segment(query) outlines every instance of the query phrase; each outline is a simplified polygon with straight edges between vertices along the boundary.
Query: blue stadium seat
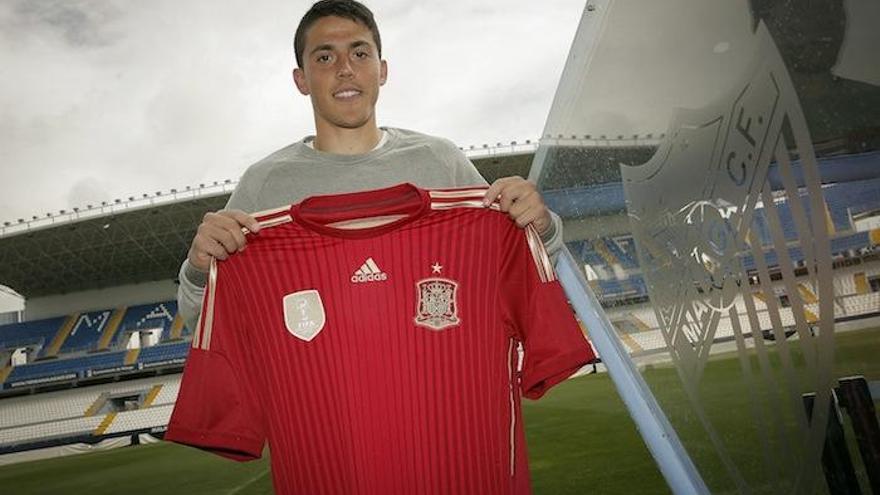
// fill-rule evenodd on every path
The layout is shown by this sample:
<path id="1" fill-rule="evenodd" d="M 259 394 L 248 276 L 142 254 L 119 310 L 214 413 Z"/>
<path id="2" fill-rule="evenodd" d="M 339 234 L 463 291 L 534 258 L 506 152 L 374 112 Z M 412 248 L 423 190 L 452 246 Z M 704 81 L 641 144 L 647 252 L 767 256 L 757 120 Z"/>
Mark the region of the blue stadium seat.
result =
<path id="1" fill-rule="evenodd" d="M 161 302 L 129 307 L 121 323 L 115 338 L 115 342 L 117 346 L 124 345 L 122 341 L 129 332 L 136 330 L 144 330 L 158 328 L 162 329 L 160 340 L 163 341 L 170 339 L 170 332 L 174 317 L 177 312 L 177 305 L 176 301 L 165 301 Z"/>
<path id="2" fill-rule="evenodd" d="M 77 319 L 67 338 L 64 342 L 59 351 L 59 355 L 69 353 L 73 353 L 85 351 L 95 350 L 105 328 L 110 322 L 114 310 L 106 309 L 81 314 Z"/>
<path id="3" fill-rule="evenodd" d="M 163 344 L 142 349 L 139 356 L 138 361 L 146 365 L 158 363 L 172 362 L 177 360 L 181 360 L 186 358 L 191 347 L 191 342 L 180 342 L 171 344 Z"/>
<path id="4" fill-rule="evenodd" d="M 605 262 L 597 252 L 595 251 L 591 242 L 587 240 L 581 240 L 568 243 L 569 248 L 574 256 L 575 256 L 583 262 L 593 266 L 604 266 Z"/>
<path id="5" fill-rule="evenodd" d="M 880 209 L 880 178 L 874 179 L 838 183 L 827 186 L 823 190 L 836 226 L 838 217 L 848 224 L 850 211 L 854 215 Z"/>
<path id="6" fill-rule="evenodd" d="M 43 346 L 40 356 L 42 355 L 51 342 L 57 332 L 63 324 L 65 317 L 53 318 L 0 326 L 0 349 L 13 349 L 31 346 Z"/>
<path id="7" fill-rule="evenodd" d="M 623 267 L 627 269 L 634 269 L 638 267 L 634 257 L 632 256 L 626 251 L 616 242 L 612 239 L 606 239 L 601 240 L 607 248 L 620 262 Z"/>
<path id="8" fill-rule="evenodd" d="M 14 367 L 6 381 L 9 384 L 29 380 L 68 375 L 75 377 L 84 377 L 87 371 L 118 367 L 123 366 L 126 351 L 95 354 L 80 357 L 36 362 Z"/>

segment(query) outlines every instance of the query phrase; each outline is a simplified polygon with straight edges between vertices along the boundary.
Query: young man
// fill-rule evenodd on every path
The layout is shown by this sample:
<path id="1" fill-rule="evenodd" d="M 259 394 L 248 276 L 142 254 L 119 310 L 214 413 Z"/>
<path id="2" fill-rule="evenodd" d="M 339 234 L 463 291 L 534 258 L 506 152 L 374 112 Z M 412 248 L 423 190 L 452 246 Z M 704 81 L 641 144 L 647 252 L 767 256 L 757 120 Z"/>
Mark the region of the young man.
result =
<path id="1" fill-rule="evenodd" d="M 295 35 L 294 45 L 298 67 L 293 70 L 293 79 L 298 90 L 312 99 L 316 134 L 282 149 L 253 165 L 245 172 L 224 210 L 205 215 L 192 242 L 188 257 L 181 267 L 178 297 L 179 311 L 190 328 L 195 328 L 211 258 L 223 259 L 245 248 L 244 227 L 255 233 L 260 230 L 257 221 L 249 214 L 298 202 L 308 196 L 381 188 L 406 181 L 426 188 L 484 185 L 485 181 L 461 151 L 449 141 L 411 131 L 377 127 L 375 109 L 380 87 L 387 81 L 387 62 L 381 58 L 381 38 L 371 11 L 354 0 L 323 0 L 314 4 L 301 20 Z M 531 224 L 536 228 L 549 252 L 553 253 L 562 246 L 561 220 L 548 210 L 533 184 L 519 177 L 506 177 L 496 181 L 489 187 L 484 199 L 486 205 L 498 198 L 501 208 L 521 227 Z"/>

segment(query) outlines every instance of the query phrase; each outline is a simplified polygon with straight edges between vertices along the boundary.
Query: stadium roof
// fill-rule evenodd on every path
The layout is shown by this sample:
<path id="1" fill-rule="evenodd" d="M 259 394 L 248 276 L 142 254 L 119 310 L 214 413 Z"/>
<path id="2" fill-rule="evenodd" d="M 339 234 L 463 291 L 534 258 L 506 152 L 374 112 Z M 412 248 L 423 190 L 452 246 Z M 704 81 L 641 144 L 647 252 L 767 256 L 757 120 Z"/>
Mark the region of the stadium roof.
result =
<path id="1" fill-rule="evenodd" d="M 38 297 L 152 281 L 175 279 L 181 261 L 185 258 L 196 228 L 205 212 L 222 209 L 235 185 L 232 180 L 196 188 L 118 200 L 112 203 L 4 224 L 0 229 L 0 282 L 28 298 Z M 536 146 L 511 144 L 467 150 L 469 156 L 487 180 L 509 175 L 527 176 Z"/>

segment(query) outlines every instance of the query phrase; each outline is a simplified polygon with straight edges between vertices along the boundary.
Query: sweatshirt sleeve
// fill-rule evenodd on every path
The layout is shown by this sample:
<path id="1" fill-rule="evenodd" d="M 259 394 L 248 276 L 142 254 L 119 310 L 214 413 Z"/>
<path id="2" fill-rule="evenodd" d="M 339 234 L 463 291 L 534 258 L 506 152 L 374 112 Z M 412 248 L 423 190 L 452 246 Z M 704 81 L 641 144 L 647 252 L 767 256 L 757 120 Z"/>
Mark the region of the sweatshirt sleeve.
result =
<path id="1" fill-rule="evenodd" d="M 471 161 L 465 156 L 463 152 L 450 141 L 446 141 L 447 148 L 446 152 L 448 161 L 453 171 L 453 187 L 459 187 L 479 185 L 488 185 L 487 181 L 479 172 Z"/>
<path id="2" fill-rule="evenodd" d="M 200 311 L 207 281 L 207 273 L 200 270 L 189 263 L 186 258 L 181 265 L 179 272 L 179 283 L 177 295 L 178 311 L 187 327 L 195 330 Z M 224 210 L 236 209 L 248 212 L 254 211 L 255 203 L 253 199 L 253 190 L 260 185 L 254 177 L 254 167 L 250 167 L 244 174 L 228 200 Z"/>
<path id="3" fill-rule="evenodd" d="M 541 241 L 551 260 L 554 265 L 563 246 L 562 223 L 561 217 L 551 210 L 547 209 L 550 213 L 552 222 L 551 226 L 545 233 L 540 236 Z"/>
<path id="4" fill-rule="evenodd" d="M 206 283 L 207 275 L 189 264 L 188 258 L 182 264 L 179 274 L 179 284 L 177 294 L 178 311 L 188 329 L 195 329 L 200 311 Z"/>

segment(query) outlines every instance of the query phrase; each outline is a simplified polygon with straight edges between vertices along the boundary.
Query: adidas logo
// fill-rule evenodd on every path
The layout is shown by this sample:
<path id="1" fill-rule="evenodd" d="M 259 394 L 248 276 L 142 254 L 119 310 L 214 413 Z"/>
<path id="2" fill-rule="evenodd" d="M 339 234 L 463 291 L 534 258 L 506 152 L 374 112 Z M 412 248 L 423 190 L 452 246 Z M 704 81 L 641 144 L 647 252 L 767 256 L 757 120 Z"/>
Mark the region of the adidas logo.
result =
<path id="1" fill-rule="evenodd" d="M 352 276 L 350 280 L 355 283 L 360 283 L 382 281 L 387 280 L 387 274 L 381 271 L 381 270 L 372 258 L 370 256 L 365 262 Z"/>

